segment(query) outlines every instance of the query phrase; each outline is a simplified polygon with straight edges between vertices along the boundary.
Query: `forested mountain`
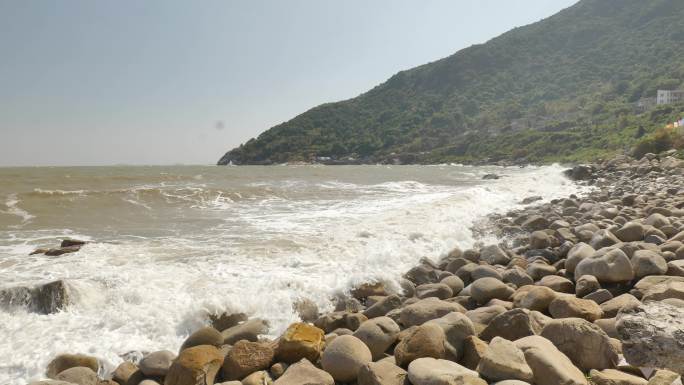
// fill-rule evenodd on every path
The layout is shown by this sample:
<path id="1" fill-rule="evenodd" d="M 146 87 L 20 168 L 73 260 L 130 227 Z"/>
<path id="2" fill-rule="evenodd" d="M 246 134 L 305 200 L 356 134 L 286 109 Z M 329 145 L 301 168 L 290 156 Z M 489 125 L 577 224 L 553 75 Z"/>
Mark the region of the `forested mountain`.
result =
<path id="1" fill-rule="evenodd" d="M 584 159 L 622 150 L 633 145 L 639 136 L 651 132 L 683 110 L 681 104 L 642 112 L 635 107 L 640 99 L 655 96 L 657 89 L 678 89 L 684 82 L 684 0 L 582 0 L 573 6 L 537 23 L 514 29 L 484 44 L 472 46 L 446 58 L 396 74 L 384 83 L 353 99 L 321 105 L 271 129 L 226 154 L 218 163 L 254 164 L 308 161 L 323 157 L 347 161 L 353 159 L 368 162 L 427 162 L 500 160 L 539 161 Z"/>

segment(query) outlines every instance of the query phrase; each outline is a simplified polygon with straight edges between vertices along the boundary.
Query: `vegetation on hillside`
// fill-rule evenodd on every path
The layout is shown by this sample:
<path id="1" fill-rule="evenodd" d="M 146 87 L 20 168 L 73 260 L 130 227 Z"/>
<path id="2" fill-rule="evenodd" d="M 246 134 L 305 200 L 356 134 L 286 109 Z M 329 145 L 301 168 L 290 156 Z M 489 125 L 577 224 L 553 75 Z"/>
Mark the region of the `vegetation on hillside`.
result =
<path id="1" fill-rule="evenodd" d="M 656 90 L 678 88 L 684 84 L 684 3 L 680 0 L 583 0 L 575 5 L 535 24 L 515 29 L 482 45 L 472 46 L 444 59 L 396 74 L 386 82 L 354 99 L 319 106 L 269 130 L 226 154 L 219 163 L 278 163 L 290 161 L 309 161 L 317 157 L 352 158 L 372 162 L 384 161 L 421 162 L 516 160 L 523 162 L 588 159 L 624 150 L 637 143 L 637 132 L 648 136 L 682 110 L 681 106 L 670 106 L 639 114 L 634 104 L 642 98 L 655 96 Z"/>

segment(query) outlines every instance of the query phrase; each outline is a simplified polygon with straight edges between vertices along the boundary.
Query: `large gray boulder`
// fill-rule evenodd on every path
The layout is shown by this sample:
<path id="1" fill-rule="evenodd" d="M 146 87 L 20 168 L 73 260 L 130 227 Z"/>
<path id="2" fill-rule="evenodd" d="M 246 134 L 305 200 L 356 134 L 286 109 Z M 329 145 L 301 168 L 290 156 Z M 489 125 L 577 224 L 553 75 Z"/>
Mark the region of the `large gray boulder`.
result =
<path id="1" fill-rule="evenodd" d="M 590 257 L 582 260 L 576 267 L 574 273 L 576 279 L 584 275 L 592 275 L 597 278 L 600 283 L 613 283 L 629 281 L 634 278 L 634 271 L 630 260 L 622 250 L 618 249 L 611 249 L 609 250 L 601 250 L 597 252 Z"/>
<path id="2" fill-rule="evenodd" d="M 616 327 L 621 341 L 625 359 L 634 366 L 664 368 L 680 373 L 684 373 L 684 322 L 684 308 L 670 305 L 662 302 L 648 302 L 636 307 L 623 309 L 617 316 Z"/>
<path id="3" fill-rule="evenodd" d="M 618 351 L 612 343 L 608 335 L 599 327 L 583 319 L 577 318 L 566 318 L 549 321 L 541 332 L 541 336 L 549 340 L 562 352 L 571 359 L 576 366 L 585 372 L 591 369 L 599 369 L 614 368 L 618 362 Z"/>

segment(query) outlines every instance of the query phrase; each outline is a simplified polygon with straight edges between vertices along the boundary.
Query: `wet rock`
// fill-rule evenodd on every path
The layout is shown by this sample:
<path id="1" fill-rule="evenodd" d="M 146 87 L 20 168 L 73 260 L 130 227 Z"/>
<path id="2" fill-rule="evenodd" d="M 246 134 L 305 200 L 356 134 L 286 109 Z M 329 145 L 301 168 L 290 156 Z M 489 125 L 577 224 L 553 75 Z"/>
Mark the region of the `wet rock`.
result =
<path id="1" fill-rule="evenodd" d="M 96 372 L 86 367 L 73 367 L 63 371 L 56 375 L 56 380 L 79 385 L 98 385 L 99 379 Z"/>
<path id="2" fill-rule="evenodd" d="M 551 246 L 551 239 L 547 233 L 543 231 L 534 231 L 530 236 L 529 244 L 532 249 L 544 249 Z"/>
<path id="3" fill-rule="evenodd" d="M 395 294 L 383 297 L 371 306 L 362 312 L 369 319 L 384 316 L 389 312 L 400 307 L 402 303 L 401 299 L 398 295 Z"/>
<path id="4" fill-rule="evenodd" d="M 313 362 L 317 361 L 323 348 L 324 342 L 324 334 L 323 330 L 311 325 L 304 323 L 291 324 L 278 341 L 276 352 L 277 359 L 286 363 L 294 363 L 299 361 L 303 358 Z"/>
<path id="5" fill-rule="evenodd" d="M 293 303 L 293 310 L 299 315 L 300 319 L 304 322 L 313 322 L 317 319 L 319 315 L 319 311 L 318 307 L 314 302 L 309 299 L 303 298 L 305 299 L 300 299 Z"/>
<path id="6" fill-rule="evenodd" d="M 219 331 L 219 332 L 227 329 L 247 320 L 248 318 L 246 314 L 242 313 L 223 313 L 219 315 L 211 314 L 209 317 L 212 327 Z"/>
<path id="7" fill-rule="evenodd" d="M 165 377 L 171 365 L 176 356 L 174 353 L 165 350 L 151 353 L 145 356 L 139 363 L 139 367 L 143 374 L 150 377 Z"/>
<path id="8" fill-rule="evenodd" d="M 60 256 L 65 254 L 72 253 L 79 251 L 82 247 L 79 245 L 76 245 L 72 246 L 64 247 L 48 249 L 44 254 L 47 256 Z"/>
<path id="9" fill-rule="evenodd" d="M 258 335 L 267 334 L 269 329 L 268 323 L 266 321 L 259 319 L 252 319 L 232 327 L 221 332 L 223 339 L 223 344 L 227 344 L 232 345 L 236 342 L 243 340 L 254 342 L 258 340 Z"/>
<path id="10" fill-rule="evenodd" d="M 549 321 L 541 332 L 541 336 L 549 340 L 575 364 L 580 370 L 585 371 L 592 369 L 599 369 L 614 368 L 618 362 L 618 352 L 611 343 L 610 339 L 602 329 L 595 325 L 583 319 L 575 318 L 567 318 Z"/>
<path id="11" fill-rule="evenodd" d="M 426 284 L 420 285 L 416 287 L 416 296 L 421 299 L 425 298 L 434 297 L 441 299 L 445 299 L 449 298 L 453 296 L 453 292 L 449 286 L 445 284 L 439 283 L 432 284 Z"/>
<path id="12" fill-rule="evenodd" d="M 372 361 L 372 356 L 370 351 L 366 345 L 356 337 L 350 336 L 340 336 L 335 339 L 324 351 L 321 358 L 321 366 L 327 372 L 337 381 L 342 382 L 348 382 L 355 381 L 361 368 L 366 364 Z"/>
<path id="13" fill-rule="evenodd" d="M 136 374 L 134 373 L 138 373 L 139 377 L 142 377 L 142 372 L 140 372 L 137 366 L 131 362 L 125 361 L 116 368 L 112 374 L 112 379 L 119 384 L 123 385 L 127 385 L 130 378 Z"/>
<path id="14" fill-rule="evenodd" d="M 521 224 L 522 228 L 528 231 L 534 231 L 543 230 L 549 227 L 549 221 L 545 218 L 539 215 L 532 215 Z"/>
<path id="15" fill-rule="evenodd" d="M 98 360 L 94 357 L 80 354 L 60 354 L 50 361 L 47 367 L 46 374 L 47 378 L 56 379 L 57 374 L 67 369 L 74 367 L 86 367 L 97 373 L 99 366 Z"/>
<path id="16" fill-rule="evenodd" d="M 510 260 L 509 256 L 497 245 L 490 245 L 483 247 L 480 251 L 480 260 L 484 261 L 491 265 L 506 265 Z"/>
<path id="17" fill-rule="evenodd" d="M 224 344 L 224 340 L 222 334 L 217 330 L 212 327 L 205 327 L 198 330 L 193 333 L 185 340 L 180 349 L 182 351 L 188 348 L 196 346 L 205 345 L 209 345 L 219 347 Z"/>
<path id="18" fill-rule="evenodd" d="M 453 295 L 457 295 L 462 291 L 464 287 L 464 283 L 459 277 L 455 276 L 449 276 L 443 279 L 442 279 L 440 283 L 447 285 L 452 291 Z"/>
<path id="19" fill-rule="evenodd" d="M 267 343 L 253 342 L 242 340 L 235 344 L 225 357 L 222 367 L 222 374 L 224 379 L 229 380 L 240 380 L 250 374 L 261 370 L 268 369 L 273 361 L 275 353 L 273 344 Z"/>
<path id="20" fill-rule="evenodd" d="M 223 362 L 223 357 L 216 347 L 208 345 L 199 345 L 182 350 L 177 358 L 172 364 L 164 380 L 164 385 L 213 385 L 216 376 Z"/>
<path id="21" fill-rule="evenodd" d="M 660 302 L 649 302 L 633 308 L 623 309 L 617 316 L 616 327 L 621 340 L 625 359 L 634 366 L 664 368 L 680 373 L 684 373 L 684 325 L 682 321 L 684 317 L 684 308 L 675 306 Z"/>

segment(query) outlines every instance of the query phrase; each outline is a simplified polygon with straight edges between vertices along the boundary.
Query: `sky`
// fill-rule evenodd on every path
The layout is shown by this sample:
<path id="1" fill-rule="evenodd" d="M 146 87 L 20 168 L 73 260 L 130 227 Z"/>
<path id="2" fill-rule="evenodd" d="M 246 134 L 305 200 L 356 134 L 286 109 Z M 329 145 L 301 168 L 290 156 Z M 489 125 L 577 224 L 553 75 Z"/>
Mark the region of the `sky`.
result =
<path id="1" fill-rule="evenodd" d="M 356 97 L 398 72 L 445 57 L 471 45 L 482 43 L 513 28 L 536 22 L 574 4 L 576 0 L 208 0 L 197 1 L 153 0 L 94 1 L 90 0 L 0 0 L 0 166 L 55 165 L 172 164 L 214 164 L 225 152 L 264 131 L 319 104 Z"/>

